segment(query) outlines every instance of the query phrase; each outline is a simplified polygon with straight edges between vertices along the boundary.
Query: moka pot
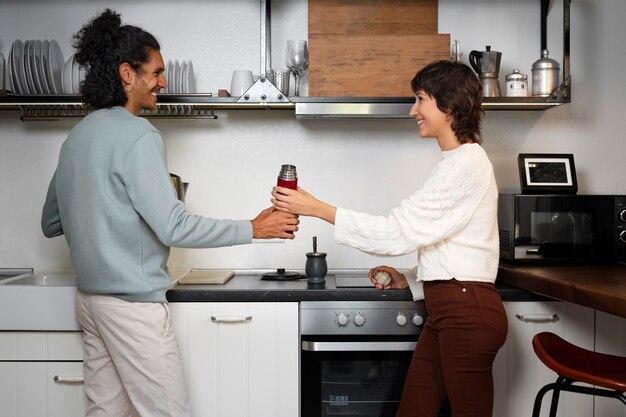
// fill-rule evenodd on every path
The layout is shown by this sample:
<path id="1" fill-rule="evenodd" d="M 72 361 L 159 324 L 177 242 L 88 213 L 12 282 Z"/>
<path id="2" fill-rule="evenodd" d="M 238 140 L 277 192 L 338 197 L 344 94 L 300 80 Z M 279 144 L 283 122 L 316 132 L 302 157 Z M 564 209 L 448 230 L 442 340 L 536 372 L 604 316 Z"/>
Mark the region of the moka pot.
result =
<path id="1" fill-rule="evenodd" d="M 491 46 L 486 46 L 486 51 L 471 51 L 469 55 L 469 60 L 470 64 L 481 80 L 483 96 L 486 97 L 496 97 L 501 95 L 498 77 L 499 77 L 499 72 L 502 52 L 491 51 Z"/>

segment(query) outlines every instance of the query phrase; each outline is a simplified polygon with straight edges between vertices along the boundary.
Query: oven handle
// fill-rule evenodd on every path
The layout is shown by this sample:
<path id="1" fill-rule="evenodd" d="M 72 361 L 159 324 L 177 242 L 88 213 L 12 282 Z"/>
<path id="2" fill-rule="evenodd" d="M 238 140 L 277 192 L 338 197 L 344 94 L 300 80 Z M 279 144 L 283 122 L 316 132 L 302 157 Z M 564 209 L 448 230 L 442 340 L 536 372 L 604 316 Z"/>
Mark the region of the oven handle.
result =
<path id="1" fill-rule="evenodd" d="M 405 342 L 390 342 L 386 341 L 382 342 L 328 342 L 306 341 L 302 341 L 302 350 L 314 352 L 337 352 L 360 351 L 414 351 L 417 343 L 409 341 Z"/>

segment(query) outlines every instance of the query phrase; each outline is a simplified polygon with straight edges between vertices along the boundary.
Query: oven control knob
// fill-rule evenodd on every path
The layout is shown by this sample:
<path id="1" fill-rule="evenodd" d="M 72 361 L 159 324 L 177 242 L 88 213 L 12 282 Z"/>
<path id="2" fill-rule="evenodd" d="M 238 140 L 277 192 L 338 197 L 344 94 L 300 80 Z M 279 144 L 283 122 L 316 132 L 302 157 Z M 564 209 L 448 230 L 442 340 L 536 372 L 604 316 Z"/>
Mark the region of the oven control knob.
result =
<path id="1" fill-rule="evenodd" d="M 411 322 L 414 326 L 418 327 L 422 325 L 424 322 L 424 321 L 423 317 L 416 313 L 414 313 L 411 318 Z"/>
<path id="2" fill-rule="evenodd" d="M 344 313 L 339 313 L 336 318 L 339 325 L 340 326 L 346 326 L 348 323 L 348 318 L 346 314 Z"/>
<path id="3" fill-rule="evenodd" d="M 404 326 L 407 324 L 407 320 L 406 316 L 402 313 L 398 313 L 396 317 L 396 324 L 399 326 Z"/>
<path id="4" fill-rule="evenodd" d="M 354 322 L 356 326 L 363 326 L 363 325 L 365 322 L 365 318 L 361 313 L 357 313 L 354 318 Z"/>
<path id="5" fill-rule="evenodd" d="M 626 222 L 626 209 L 622 209 L 619 213 L 618 217 L 622 222 Z"/>
<path id="6" fill-rule="evenodd" d="M 626 230 L 624 230 L 619 234 L 619 238 L 621 242 L 626 243 Z"/>

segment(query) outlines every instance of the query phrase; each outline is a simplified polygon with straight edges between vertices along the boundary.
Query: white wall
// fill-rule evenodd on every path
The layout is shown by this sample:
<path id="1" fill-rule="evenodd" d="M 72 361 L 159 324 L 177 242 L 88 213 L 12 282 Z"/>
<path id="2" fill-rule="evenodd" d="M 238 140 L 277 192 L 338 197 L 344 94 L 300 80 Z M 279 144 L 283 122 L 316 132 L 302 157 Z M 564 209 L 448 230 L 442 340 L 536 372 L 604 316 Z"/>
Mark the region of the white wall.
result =
<path id="1" fill-rule="evenodd" d="M 269 192 L 282 163 L 297 164 L 301 186 L 333 204 L 383 215 L 420 186 L 440 156 L 435 141 L 419 139 L 414 121 L 297 121 L 290 111 L 220 111 L 218 121 L 153 121 L 167 139 L 169 169 L 191 183 L 186 201 L 189 211 L 217 218 L 251 218 L 269 204 Z M 626 193 L 622 160 L 626 151 L 620 119 L 625 117 L 623 74 L 626 62 L 624 51 L 626 4 L 623 0 L 575 0 L 571 5 L 571 63 L 573 103 L 546 111 L 514 112 L 487 112 L 483 128 L 484 147 L 492 158 L 501 191 L 518 191 L 517 154 L 521 152 L 558 152 L 575 154 L 580 193 Z M 107 1 L 0 0 L 0 52 L 7 56 L 14 39 L 58 39 L 66 59 L 71 55 L 71 36 L 89 18 L 107 6 L 121 12 L 125 23 L 138 25 L 157 35 L 165 59 L 193 59 L 198 90 L 215 93 L 219 88 L 229 88 L 231 71 L 246 68 L 259 73 L 259 8 L 257 0 Z M 40 211 L 61 144 L 75 121 L 20 122 L 18 112 L 3 111 L 0 120 L 0 267 L 69 268 L 70 263 L 64 238 L 44 239 L 39 228 Z M 464 60 L 471 50 L 483 50 L 486 45 L 502 52 L 501 87 L 506 73 L 517 67 L 530 76 L 530 65 L 540 56 L 539 25 L 539 0 L 440 0 L 440 31 L 460 41 Z M 327 252 L 330 268 L 367 268 L 384 262 L 401 267 L 413 267 L 413 256 L 384 260 L 332 243 L 332 226 L 315 219 L 303 219 L 295 241 L 207 250 L 173 250 L 170 267 L 241 268 L 303 268 L 312 235 L 318 236 L 319 249 Z M 307 37 L 307 0 L 273 0 L 272 57 L 275 67 L 283 67 L 285 40 Z M 548 42 L 551 57 L 562 63 L 562 0 L 555 0 L 550 12 Z"/>

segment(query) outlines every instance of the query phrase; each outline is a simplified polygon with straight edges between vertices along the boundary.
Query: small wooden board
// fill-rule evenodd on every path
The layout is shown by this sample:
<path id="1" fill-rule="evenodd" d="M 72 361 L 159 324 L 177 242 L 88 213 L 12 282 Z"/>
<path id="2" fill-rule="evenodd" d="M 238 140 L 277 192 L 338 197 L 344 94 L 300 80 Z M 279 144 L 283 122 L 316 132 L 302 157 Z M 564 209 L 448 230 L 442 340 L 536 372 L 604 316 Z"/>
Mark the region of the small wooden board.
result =
<path id="1" fill-rule="evenodd" d="M 189 284 L 199 284 L 206 285 L 204 284 L 223 285 L 234 276 L 234 271 L 226 270 L 192 270 L 181 278 L 177 283 L 182 285 Z"/>
<path id="2" fill-rule="evenodd" d="M 309 61 L 308 78 L 308 91 L 310 97 L 401 97 L 412 96 L 410 82 L 418 70 L 435 60 L 450 59 L 450 34 L 438 34 L 438 0 L 310 0 L 308 4 Z"/>

